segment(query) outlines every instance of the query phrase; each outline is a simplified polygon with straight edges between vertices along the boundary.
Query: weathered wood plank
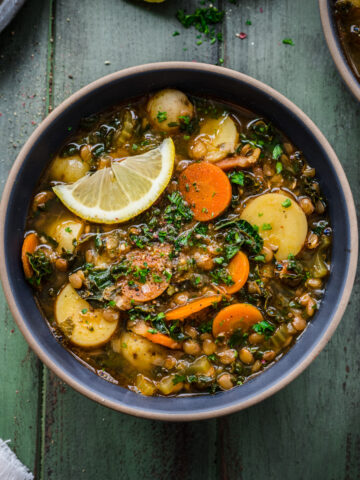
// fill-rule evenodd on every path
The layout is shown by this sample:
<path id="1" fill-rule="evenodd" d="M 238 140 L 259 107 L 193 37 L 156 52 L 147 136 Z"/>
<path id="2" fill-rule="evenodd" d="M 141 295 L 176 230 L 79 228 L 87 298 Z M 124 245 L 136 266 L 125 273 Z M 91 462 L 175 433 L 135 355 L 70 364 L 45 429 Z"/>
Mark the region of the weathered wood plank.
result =
<path id="1" fill-rule="evenodd" d="M 45 384 L 42 477 L 52 480 L 67 478 L 117 478 L 232 479 L 287 478 L 359 479 L 360 463 L 360 424 L 357 413 L 360 401 L 358 382 L 360 366 L 357 356 L 359 301 L 358 283 L 344 319 L 327 348 L 303 375 L 280 393 L 257 406 L 224 419 L 188 424 L 161 423 L 132 418 L 106 409 L 82 397 L 49 373 Z M 196 1 L 168 2 L 164 5 L 148 6 L 134 0 L 109 0 L 104 7 L 94 0 L 76 3 L 69 0 L 57 0 L 56 16 L 54 98 L 56 104 L 87 83 L 105 74 L 131 65 L 162 60 L 193 60 L 215 63 L 224 56 L 226 66 L 249 74 L 273 86 L 298 104 L 320 127 L 333 145 L 346 169 L 358 204 L 359 167 L 356 163 L 360 145 L 358 126 L 360 109 L 341 82 L 329 55 L 322 34 L 316 2 L 291 0 L 243 0 L 234 6 L 225 0 L 221 2 L 229 12 L 224 30 L 225 44 L 220 49 L 206 45 L 196 46 L 196 33 L 182 29 L 174 19 L 174 11 L 182 6 L 197 5 Z M 28 0 L 26 7 L 15 22 L 1 35 L 0 120 L 2 156 L 0 162 L 1 186 L 17 149 L 12 144 L 21 144 L 44 112 L 42 97 L 45 93 L 45 69 L 48 9 L 45 0 Z M 37 364 L 18 331 L 13 326 L 7 309 L 1 298 L 0 347 L 0 379 L 7 382 L 5 388 L 0 388 L 0 436 L 13 438 L 20 458 L 30 466 L 35 462 L 38 377 Z M 282 38 L 294 39 L 295 47 L 282 45 Z M 244 41 L 234 36 L 241 30 L 249 34 Z M 36 98 L 22 100 L 22 92 L 29 95 L 38 94 Z M 173 30 L 180 30 L 181 36 L 172 37 Z M 31 30 L 34 23 L 40 24 L 37 31 Z M 25 115 L 19 113 L 23 107 L 29 110 Z M 24 358 L 24 366 L 20 369 L 19 364 Z"/>
<path id="2" fill-rule="evenodd" d="M 43 471 L 43 478 L 49 479 L 74 478 L 96 479 L 104 477 L 128 480 L 139 478 L 184 478 L 191 479 L 206 478 L 210 480 L 217 478 L 216 451 L 216 421 L 186 425 L 153 422 L 132 418 L 104 408 L 84 398 L 49 374 L 46 389 L 45 445 Z M 189 3 L 184 1 L 151 6 L 139 2 L 111 0 L 101 9 L 96 0 L 88 0 L 85 5 L 65 0 L 58 0 L 56 4 L 55 27 L 54 99 L 56 105 L 79 88 L 101 76 L 129 66 L 155 61 L 176 59 L 216 62 L 219 55 L 217 45 L 210 48 L 196 46 L 196 32 L 182 30 L 175 18 L 175 10 Z M 182 33 L 174 38 L 171 34 L 177 29 Z M 202 462 L 196 461 L 201 456 Z"/>
<path id="3" fill-rule="evenodd" d="M 46 0 L 33 0 L 27 2 L 16 18 L 0 36 L 0 192 L 1 194 L 9 170 L 19 150 L 29 135 L 43 118 L 45 109 L 46 75 L 48 10 Z M 37 440 L 39 413 L 39 375 L 40 363 L 31 351 L 14 323 L 1 290 L 0 298 L 0 437 L 11 440 L 10 446 L 14 449 L 22 461 L 34 470 L 36 459 Z"/>
<path id="4" fill-rule="evenodd" d="M 360 297 L 359 281 L 357 281 L 350 305 L 339 328 L 325 350 L 304 374 L 283 391 L 259 405 L 224 420 L 222 433 L 226 462 L 226 473 L 223 478 L 251 480 L 261 478 L 275 479 L 282 478 L 301 479 L 314 478 L 334 480 L 359 478 L 360 464 L 360 421 L 356 413 L 360 405 L 359 375 L 360 366 L 356 353 L 359 339 L 358 328 Z M 333 145 L 348 175 L 358 205 L 359 199 L 359 168 L 357 159 L 360 148 L 359 128 L 360 108 L 341 81 L 328 52 L 323 35 L 316 3 L 312 0 L 278 2 L 259 0 L 243 0 L 236 9 L 242 14 L 230 16 L 226 26 L 226 43 L 225 64 L 264 81 L 290 98 L 312 118 Z M 282 39 L 290 37 L 295 41 L 295 46 L 282 45 Z M 241 31 L 248 33 L 248 37 L 242 41 L 234 35 Z M 251 27 L 245 24 L 249 18 L 252 22 Z"/>
<path id="5" fill-rule="evenodd" d="M 216 421 L 181 424 L 149 421 L 132 417 L 109 410 L 83 397 L 65 385 L 51 373 L 47 382 L 46 413 L 46 443 L 43 478 L 49 479 L 78 478 L 94 479 L 105 478 L 119 478 L 123 480 L 142 479 L 163 479 L 167 478 L 196 480 L 200 478 L 213 479 L 217 478 L 216 453 Z"/>
<path id="6" fill-rule="evenodd" d="M 210 46 L 208 42 L 198 46 L 196 37 L 198 33 L 193 29 L 185 30 L 175 18 L 175 12 L 180 8 L 192 9 L 191 5 L 197 5 L 196 1 L 183 0 L 175 2 L 170 1 L 160 5 L 150 5 L 138 0 L 109 0 L 105 7 L 99 7 L 97 0 L 88 0 L 85 5 L 64 0 L 58 0 L 56 11 L 55 83 L 54 88 L 56 105 L 72 93 L 88 83 L 102 76 L 124 68 L 145 63 L 174 60 L 195 61 L 210 63 L 216 63 L 219 57 L 218 44 Z M 175 31 L 180 32 L 178 36 L 172 36 Z"/>
<path id="7" fill-rule="evenodd" d="M 258 406 L 225 419 L 190 425 L 161 424 L 127 417 L 105 410 L 65 387 L 64 394 L 58 381 L 50 377 L 47 399 L 47 421 L 52 422 L 47 443 L 45 462 L 48 478 L 60 478 L 69 473 L 91 479 L 103 474 L 125 478 L 222 478 L 226 479 L 285 478 L 355 478 L 359 460 L 357 452 L 359 423 L 354 413 L 359 405 L 359 393 L 357 381 L 359 366 L 352 352 L 356 351 L 356 323 L 359 301 L 358 286 L 344 321 L 327 349 L 302 376 L 282 392 Z M 156 12 L 165 12 L 166 24 L 163 17 L 152 16 L 150 8 L 125 2 L 119 4 L 111 3 L 107 11 L 92 10 L 93 4 L 82 15 L 67 1 L 58 3 L 57 14 L 70 19 L 66 25 L 57 20 L 56 58 L 55 97 L 56 103 L 90 80 L 122 67 L 156 60 L 177 59 L 195 59 L 214 63 L 223 55 L 226 65 L 264 80 L 291 98 L 310 115 L 334 144 L 340 146 L 339 153 L 351 175 L 354 189 L 358 182 L 358 168 L 354 172 L 353 158 L 359 147 L 358 138 L 344 144 L 344 123 L 353 132 L 360 110 L 342 84 L 334 68 L 324 43 L 317 10 L 311 0 L 302 3 L 291 0 L 277 4 L 270 1 L 243 0 L 238 6 L 226 6 L 232 10 L 224 29 L 225 43 L 219 54 L 204 46 L 196 47 L 193 32 L 180 29 L 169 16 L 174 9 L 170 2 Z M 84 58 L 74 60 L 71 53 L 74 36 L 69 25 L 75 22 L 84 35 L 79 42 Z M 296 43 L 295 47 L 284 46 L 280 41 L 291 36 Z M 234 35 L 243 29 L 250 34 L 243 42 Z M 78 443 L 78 431 L 83 431 L 87 448 Z M 173 38 L 168 34 L 179 28 L 182 36 Z M 86 454 L 90 451 L 98 451 L 96 456 Z M 101 42 L 95 45 L 94 38 L 102 38 Z M 76 408 L 76 415 L 65 415 Z M 249 18 L 252 22 L 251 27 L 244 24 Z M 184 39 L 185 51 L 178 43 Z M 121 14 L 121 30 L 117 25 Z M 117 454 L 118 462 L 110 460 Z"/>

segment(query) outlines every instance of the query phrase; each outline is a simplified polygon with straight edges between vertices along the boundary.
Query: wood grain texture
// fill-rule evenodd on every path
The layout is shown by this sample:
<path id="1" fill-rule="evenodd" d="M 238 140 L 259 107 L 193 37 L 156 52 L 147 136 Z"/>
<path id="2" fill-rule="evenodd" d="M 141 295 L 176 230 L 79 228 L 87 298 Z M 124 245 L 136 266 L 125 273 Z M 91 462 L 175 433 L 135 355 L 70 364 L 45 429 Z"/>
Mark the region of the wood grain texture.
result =
<path id="1" fill-rule="evenodd" d="M 43 419 L 36 418 L 38 378 L 37 363 L 32 356 L 22 365 L 27 349 L 19 332 L 9 333 L 14 328 L 3 299 L 0 300 L 0 382 L 10 370 L 13 376 L 0 391 L 0 410 L 5 405 L 5 413 L 0 415 L 0 436 L 17 436 L 17 452 L 30 465 L 35 463 L 36 434 L 29 435 L 30 427 L 42 429 L 42 444 L 37 461 L 42 466 L 37 478 L 50 480 L 77 479 L 96 480 L 100 478 L 132 480 L 138 479 L 225 480 L 286 479 L 351 480 L 360 479 L 360 393 L 359 384 L 360 364 L 358 355 L 360 287 L 358 279 L 350 303 L 343 320 L 328 346 L 301 376 L 281 392 L 259 405 L 222 419 L 186 424 L 163 423 L 133 418 L 107 409 L 79 395 L 47 371 L 42 399 Z M 160 5 L 146 5 L 137 0 L 108 0 L 103 4 L 95 0 L 53 0 L 54 9 L 54 55 L 51 69 L 53 74 L 52 101 L 56 105 L 79 88 L 104 75 L 128 66 L 155 61 L 174 60 L 193 60 L 217 64 L 221 56 L 226 66 L 253 76 L 269 84 L 290 98 L 312 118 L 333 145 L 347 173 L 358 205 L 359 195 L 360 107 L 344 86 L 332 62 L 323 37 L 316 0 L 239 0 L 235 6 L 227 0 L 219 2 L 227 11 L 226 21 L 222 27 L 225 42 L 221 45 L 196 45 L 196 32 L 182 29 L 173 15 L 181 7 L 192 9 L 200 3 L 194 0 L 170 0 Z M 5 55 L 5 70 L 1 66 L 0 96 L 0 112 L 23 104 L 18 96 L 20 80 L 24 89 L 36 93 L 34 108 L 11 124 L 0 117 L 1 138 L 0 173 L 2 183 L 16 153 L 8 139 L 12 136 L 27 135 L 33 127 L 27 123 L 38 109 L 41 117 L 45 110 L 41 98 L 45 96 L 46 48 L 49 14 L 46 1 L 28 0 L 27 9 L 17 20 L 22 27 L 21 38 L 11 37 L 12 24 L 0 38 L 1 54 Z M 35 64 L 24 54 L 32 48 L 23 45 L 32 33 L 30 17 L 41 24 L 36 31 L 39 55 Z M 30 399 L 30 408 L 12 392 L 20 380 Z M 281 40 L 291 37 L 296 46 L 285 46 Z M 242 41 L 234 35 L 242 31 L 249 35 Z M 21 46 L 22 51 L 15 66 L 13 56 Z M 11 419 L 15 416 L 22 419 L 19 425 Z M 180 36 L 172 37 L 174 30 L 180 31 Z"/>
<path id="2" fill-rule="evenodd" d="M 16 18 L 0 36 L 0 193 L 1 193 L 10 168 L 19 150 L 29 135 L 41 121 L 45 114 L 47 39 L 48 11 L 46 0 L 34 0 L 25 5 Z M 10 444 L 22 461 L 32 469 L 36 469 L 36 458 L 38 431 L 40 426 L 39 403 L 39 382 L 42 366 L 30 349 L 15 325 L 1 290 L 0 295 L 0 438 L 12 440 Z"/>

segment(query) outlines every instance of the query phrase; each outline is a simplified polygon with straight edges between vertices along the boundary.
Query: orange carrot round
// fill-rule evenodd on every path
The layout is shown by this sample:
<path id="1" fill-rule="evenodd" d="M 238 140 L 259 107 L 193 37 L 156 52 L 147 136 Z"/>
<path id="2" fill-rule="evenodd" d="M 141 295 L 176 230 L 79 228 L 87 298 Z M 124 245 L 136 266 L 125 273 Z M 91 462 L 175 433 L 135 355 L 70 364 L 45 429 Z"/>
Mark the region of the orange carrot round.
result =
<path id="1" fill-rule="evenodd" d="M 239 251 L 233 258 L 229 264 L 228 269 L 230 275 L 234 283 L 230 286 L 222 285 L 217 286 L 218 289 L 225 294 L 232 294 L 240 290 L 245 284 L 248 278 L 250 266 L 249 261 L 245 253 Z"/>
<path id="2" fill-rule="evenodd" d="M 179 176 L 179 188 L 185 200 L 189 203 L 190 207 L 194 214 L 194 218 L 199 221 L 208 221 L 213 219 L 222 213 L 228 206 L 231 200 L 232 192 L 230 181 L 226 175 L 220 168 L 213 164 L 204 162 L 194 163 L 187 167 Z"/>
<path id="3" fill-rule="evenodd" d="M 154 343 L 159 344 L 168 348 L 173 349 L 181 349 L 181 344 L 177 342 L 170 337 L 164 334 L 160 333 L 152 333 L 147 331 L 145 335 L 144 335 L 146 338 Z"/>
<path id="4" fill-rule="evenodd" d="M 222 298 L 222 295 L 218 294 L 216 295 L 212 295 L 207 297 L 203 297 L 190 302 L 185 305 L 166 312 L 166 320 L 182 320 L 191 315 L 200 311 L 205 308 L 209 307 L 215 303 L 220 302 Z"/>
<path id="5" fill-rule="evenodd" d="M 21 258 L 25 275 L 26 278 L 31 278 L 33 275 L 33 270 L 29 261 L 28 254 L 33 254 L 35 251 L 39 243 L 37 235 L 34 233 L 29 233 L 25 238 L 22 247 Z"/>
<path id="6" fill-rule="evenodd" d="M 237 329 L 241 329 L 244 333 L 255 324 L 263 320 L 263 317 L 259 309 L 250 304 L 242 303 L 233 304 L 221 310 L 216 316 L 213 322 L 213 336 L 216 337 L 222 334 L 229 336 Z"/>

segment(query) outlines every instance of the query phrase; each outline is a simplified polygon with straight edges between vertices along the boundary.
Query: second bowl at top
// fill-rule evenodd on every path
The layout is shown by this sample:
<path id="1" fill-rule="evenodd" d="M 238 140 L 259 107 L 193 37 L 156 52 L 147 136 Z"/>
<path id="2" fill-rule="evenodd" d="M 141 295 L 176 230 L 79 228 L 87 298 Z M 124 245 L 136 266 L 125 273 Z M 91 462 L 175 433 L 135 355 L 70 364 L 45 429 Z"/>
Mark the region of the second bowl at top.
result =
<path id="1" fill-rule="evenodd" d="M 345 83 L 356 98 L 360 101 L 360 4 L 359 0 L 319 0 L 319 4 L 322 24 L 326 40 L 331 54 L 337 68 Z"/>

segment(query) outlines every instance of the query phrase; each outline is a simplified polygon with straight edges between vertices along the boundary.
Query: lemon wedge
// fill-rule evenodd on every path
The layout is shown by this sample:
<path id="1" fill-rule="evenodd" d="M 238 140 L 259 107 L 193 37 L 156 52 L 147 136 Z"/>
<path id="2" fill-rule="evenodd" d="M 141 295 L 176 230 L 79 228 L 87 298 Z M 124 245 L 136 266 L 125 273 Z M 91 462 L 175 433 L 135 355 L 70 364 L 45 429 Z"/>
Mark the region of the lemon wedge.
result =
<path id="1" fill-rule="evenodd" d="M 88 174 L 72 184 L 61 184 L 53 187 L 54 192 L 68 209 L 79 217 L 92 222 L 109 224 L 123 222 L 136 216 L 151 206 L 158 198 L 165 189 L 171 178 L 174 165 L 175 149 L 173 141 L 167 137 L 160 146 L 143 154 L 129 157 L 122 161 L 114 161 L 111 166 L 97 171 L 93 174 Z"/>

